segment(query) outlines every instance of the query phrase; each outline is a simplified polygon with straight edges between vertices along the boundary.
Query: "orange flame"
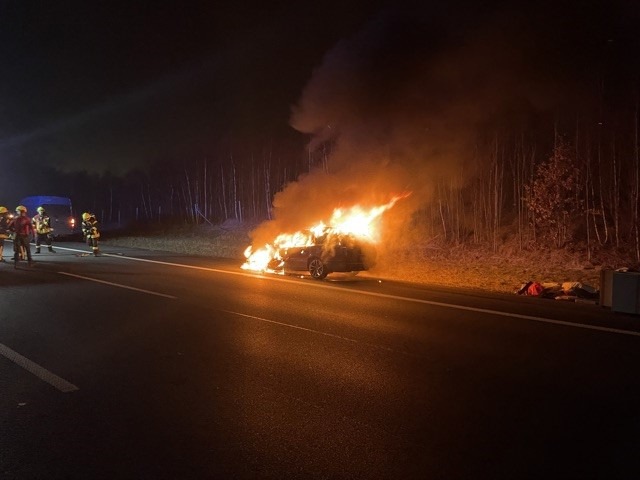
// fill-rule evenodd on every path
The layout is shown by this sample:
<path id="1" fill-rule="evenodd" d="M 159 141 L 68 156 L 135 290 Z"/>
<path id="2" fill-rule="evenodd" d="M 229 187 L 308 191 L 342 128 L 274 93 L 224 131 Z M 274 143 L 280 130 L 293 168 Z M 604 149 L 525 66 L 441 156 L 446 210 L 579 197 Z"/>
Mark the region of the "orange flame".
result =
<path id="1" fill-rule="evenodd" d="M 406 193 L 394 197 L 386 204 L 366 209 L 358 205 L 346 209 L 338 207 L 334 210 L 328 223 L 334 231 L 344 234 L 350 234 L 375 244 L 379 242 L 380 222 L 383 213 L 393 207 L 399 200 L 407 197 L 411 193 Z M 240 267 L 245 270 L 260 271 L 267 271 L 270 263 L 274 260 L 281 260 L 279 251 L 286 248 L 313 245 L 314 237 L 322 236 L 329 227 L 321 221 L 304 231 L 298 231 L 292 234 L 279 234 L 272 243 L 254 251 L 252 246 L 247 247 L 244 253 L 247 261 Z"/>

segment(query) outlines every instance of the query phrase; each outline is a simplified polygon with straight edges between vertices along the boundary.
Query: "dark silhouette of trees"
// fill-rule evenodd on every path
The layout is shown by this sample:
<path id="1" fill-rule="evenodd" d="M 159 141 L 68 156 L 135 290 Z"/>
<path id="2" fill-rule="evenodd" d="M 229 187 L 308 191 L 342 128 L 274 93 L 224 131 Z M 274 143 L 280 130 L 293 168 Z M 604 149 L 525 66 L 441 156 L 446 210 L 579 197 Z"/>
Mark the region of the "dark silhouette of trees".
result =
<path id="1" fill-rule="evenodd" d="M 580 112 L 568 110 L 565 114 L 566 125 L 556 116 L 538 122 L 535 130 L 516 124 L 479 132 L 470 164 L 451 172 L 449 178 L 441 176 L 434 180 L 432 197 L 414 210 L 413 225 L 420 225 L 425 241 L 444 245 L 467 244 L 482 245 L 496 253 L 509 244 L 510 251 L 537 247 L 570 248 L 589 261 L 595 252 L 605 249 L 616 249 L 640 263 L 640 179 L 638 108 L 634 105 L 595 113 L 587 108 Z M 197 158 L 159 158 L 144 169 L 135 169 L 125 175 L 49 172 L 49 185 L 53 174 L 62 191 L 52 193 L 71 196 L 78 211 L 91 210 L 101 217 L 103 223 L 125 225 L 131 222 L 145 223 L 216 224 L 231 219 L 239 221 L 263 221 L 271 218 L 273 196 L 300 175 L 316 168 L 326 171 L 331 167 L 324 151 L 312 152 L 301 146 L 297 152 L 278 148 L 276 142 L 251 150 L 213 151 Z"/>

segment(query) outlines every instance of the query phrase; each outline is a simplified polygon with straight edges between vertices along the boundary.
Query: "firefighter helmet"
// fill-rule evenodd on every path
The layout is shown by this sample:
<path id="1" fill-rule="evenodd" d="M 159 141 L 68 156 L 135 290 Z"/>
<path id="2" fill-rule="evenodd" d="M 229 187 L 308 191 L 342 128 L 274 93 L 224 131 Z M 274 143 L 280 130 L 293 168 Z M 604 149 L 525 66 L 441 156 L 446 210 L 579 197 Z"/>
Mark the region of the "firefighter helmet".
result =
<path id="1" fill-rule="evenodd" d="M 27 208 L 25 206 L 21 205 L 20 205 L 16 207 L 15 211 L 18 212 L 27 212 Z"/>
<path id="2" fill-rule="evenodd" d="M 85 221 L 89 220 L 91 216 L 91 214 L 87 212 L 84 212 L 82 215 L 82 219 Z"/>
<path id="3" fill-rule="evenodd" d="M 8 209 L 6 207 L 2 206 L 0 206 L 0 214 L 8 213 Z"/>
<path id="4" fill-rule="evenodd" d="M 39 206 L 38 208 L 37 206 L 37 212 L 41 214 L 44 212 L 45 212 L 45 210 L 43 206 Z"/>

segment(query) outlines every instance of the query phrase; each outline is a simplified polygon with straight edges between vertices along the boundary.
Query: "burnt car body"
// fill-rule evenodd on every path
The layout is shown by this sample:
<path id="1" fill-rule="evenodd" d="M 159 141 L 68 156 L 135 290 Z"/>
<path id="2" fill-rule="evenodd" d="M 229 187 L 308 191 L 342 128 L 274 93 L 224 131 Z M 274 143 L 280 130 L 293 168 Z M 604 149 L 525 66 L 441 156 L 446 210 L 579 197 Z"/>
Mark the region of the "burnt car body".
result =
<path id="1" fill-rule="evenodd" d="M 375 258 L 375 251 L 371 245 L 350 235 L 338 233 L 328 230 L 323 235 L 317 236 L 310 234 L 310 245 L 296 246 L 280 249 L 277 257 L 272 260 L 269 265 L 270 270 L 285 273 L 307 273 L 313 278 L 319 280 L 324 279 L 328 274 L 336 272 L 357 272 L 366 270 L 372 265 Z"/>

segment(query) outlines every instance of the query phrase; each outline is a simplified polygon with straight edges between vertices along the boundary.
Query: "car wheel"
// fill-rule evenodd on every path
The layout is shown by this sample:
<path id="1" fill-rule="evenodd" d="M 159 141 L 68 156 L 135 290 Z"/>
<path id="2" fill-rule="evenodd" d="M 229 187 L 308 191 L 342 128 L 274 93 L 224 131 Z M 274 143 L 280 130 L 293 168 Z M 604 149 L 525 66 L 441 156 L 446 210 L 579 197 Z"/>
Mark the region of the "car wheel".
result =
<path id="1" fill-rule="evenodd" d="M 309 272 L 312 278 L 319 280 L 324 279 L 328 273 L 325 266 L 322 261 L 318 258 L 313 258 L 309 260 L 308 267 Z"/>

